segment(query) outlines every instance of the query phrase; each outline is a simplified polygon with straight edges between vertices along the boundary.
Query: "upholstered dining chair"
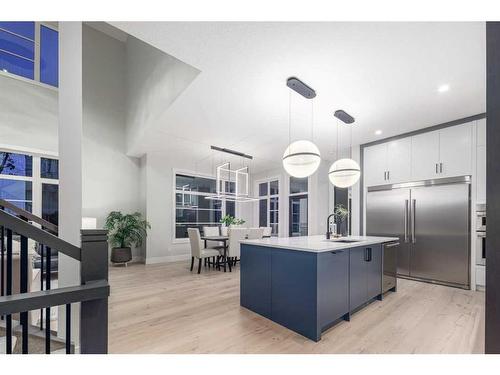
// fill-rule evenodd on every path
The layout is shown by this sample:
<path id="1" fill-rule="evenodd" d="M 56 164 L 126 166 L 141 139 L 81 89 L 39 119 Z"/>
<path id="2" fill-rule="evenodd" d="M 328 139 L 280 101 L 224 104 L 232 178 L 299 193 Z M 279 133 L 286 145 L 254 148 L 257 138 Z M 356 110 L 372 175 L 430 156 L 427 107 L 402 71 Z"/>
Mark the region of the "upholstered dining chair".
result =
<path id="1" fill-rule="evenodd" d="M 247 235 L 248 229 L 244 228 L 229 228 L 228 235 L 229 233 L 229 242 L 227 256 L 227 260 L 229 264 L 233 264 L 235 265 L 240 256 L 240 241 L 245 239 Z M 230 268 L 231 272 L 231 265 Z"/>
<path id="2" fill-rule="evenodd" d="M 190 270 L 193 271 L 194 262 L 195 258 L 198 259 L 198 275 L 201 271 L 201 267 L 202 259 L 213 257 L 219 257 L 219 251 L 214 249 L 204 249 L 203 244 L 200 233 L 198 228 L 188 228 L 188 235 L 190 243 L 191 249 L 191 254 L 192 256 L 191 261 L 191 265 Z"/>
<path id="3" fill-rule="evenodd" d="M 252 239 L 250 240 L 257 239 L 261 239 L 263 238 L 264 228 L 251 228 L 249 229 L 248 230 L 248 239 Z"/>

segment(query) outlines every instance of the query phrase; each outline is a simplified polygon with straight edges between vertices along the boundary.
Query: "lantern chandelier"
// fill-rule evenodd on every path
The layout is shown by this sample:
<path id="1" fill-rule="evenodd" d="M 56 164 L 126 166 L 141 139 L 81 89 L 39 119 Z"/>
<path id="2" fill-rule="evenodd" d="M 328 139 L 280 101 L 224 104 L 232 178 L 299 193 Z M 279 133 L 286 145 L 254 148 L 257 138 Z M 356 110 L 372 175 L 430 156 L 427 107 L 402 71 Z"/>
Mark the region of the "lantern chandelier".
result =
<path id="1" fill-rule="evenodd" d="M 260 199 L 249 195 L 249 167 L 245 166 L 237 169 L 231 169 L 230 162 L 226 162 L 216 167 L 216 193 L 206 196 L 205 199 L 214 200 L 224 200 L 238 202 L 251 202 Z M 253 159 L 252 156 L 228 149 L 215 146 L 211 146 L 212 150 L 220 151 L 242 157 L 242 158 Z"/>

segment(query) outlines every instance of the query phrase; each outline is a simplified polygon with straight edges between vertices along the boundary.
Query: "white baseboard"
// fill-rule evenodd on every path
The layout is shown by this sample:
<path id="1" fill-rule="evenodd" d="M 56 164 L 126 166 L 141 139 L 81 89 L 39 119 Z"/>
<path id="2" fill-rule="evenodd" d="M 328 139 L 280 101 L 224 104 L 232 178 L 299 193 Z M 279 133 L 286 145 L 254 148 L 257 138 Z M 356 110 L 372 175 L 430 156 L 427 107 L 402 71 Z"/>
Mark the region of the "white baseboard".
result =
<path id="1" fill-rule="evenodd" d="M 146 258 L 145 264 L 151 264 L 166 263 L 190 260 L 191 256 L 190 254 L 181 254 L 179 255 L 173 255 L 161 257 L 156 257 Z"/>

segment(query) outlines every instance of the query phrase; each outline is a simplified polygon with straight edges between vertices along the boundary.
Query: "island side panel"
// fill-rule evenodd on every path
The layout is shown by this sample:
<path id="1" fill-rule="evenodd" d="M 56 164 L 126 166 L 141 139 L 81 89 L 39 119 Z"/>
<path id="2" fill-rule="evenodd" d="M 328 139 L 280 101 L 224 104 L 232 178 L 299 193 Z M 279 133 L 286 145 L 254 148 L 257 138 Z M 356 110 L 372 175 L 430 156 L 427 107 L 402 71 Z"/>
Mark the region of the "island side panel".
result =
<path id="1" fill-rule="evenodd" d="M 319 322 L 322 332 L 331 327 L 340 319 L 349 313 L 349 249 L 341 250 L 324 252 L 318 255 L 318 283 L 317 281 L 318 295 Z"/>
<path id="2" fill-rule="evenodd" d="M 271 305 L 271 319 L 276 322 L 302 335 L 315 341 L 319 341 L 321 334 L 318 318 L 317 293 L 317 258 L 318 254 L 310 252 L 273 248 L 271 249 L 272 263 L 272 273 L 271 282 L 272 286 Z"/>
<path id="3" fill-rule="evenodd" d="M 240 305 L 257 313 L 267 318 L 271 319 L 271 249 L 267 247 L 244 244 L 241 244 L 240 262 L 241 266 L 240 273 Z"/>

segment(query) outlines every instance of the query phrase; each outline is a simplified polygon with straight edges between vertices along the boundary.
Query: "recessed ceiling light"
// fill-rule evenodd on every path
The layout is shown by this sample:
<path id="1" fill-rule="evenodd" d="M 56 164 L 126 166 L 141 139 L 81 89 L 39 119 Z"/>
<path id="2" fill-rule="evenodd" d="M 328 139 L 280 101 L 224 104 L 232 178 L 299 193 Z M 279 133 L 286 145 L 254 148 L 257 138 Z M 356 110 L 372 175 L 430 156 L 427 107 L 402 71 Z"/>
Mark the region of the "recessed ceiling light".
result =
<path id="1" fill-rule="evenodd" d="M 375 135 L 381 135 L 382 134 L 382 130 L 376 130 L 375 133 Z"/>
<path id="2" fill-rule="evenodd" d="M 446 92 L 449 91 L 450 87 L 448 84 L 444 84 L 439 86 L 437 91 L 440 93 Z"/>

